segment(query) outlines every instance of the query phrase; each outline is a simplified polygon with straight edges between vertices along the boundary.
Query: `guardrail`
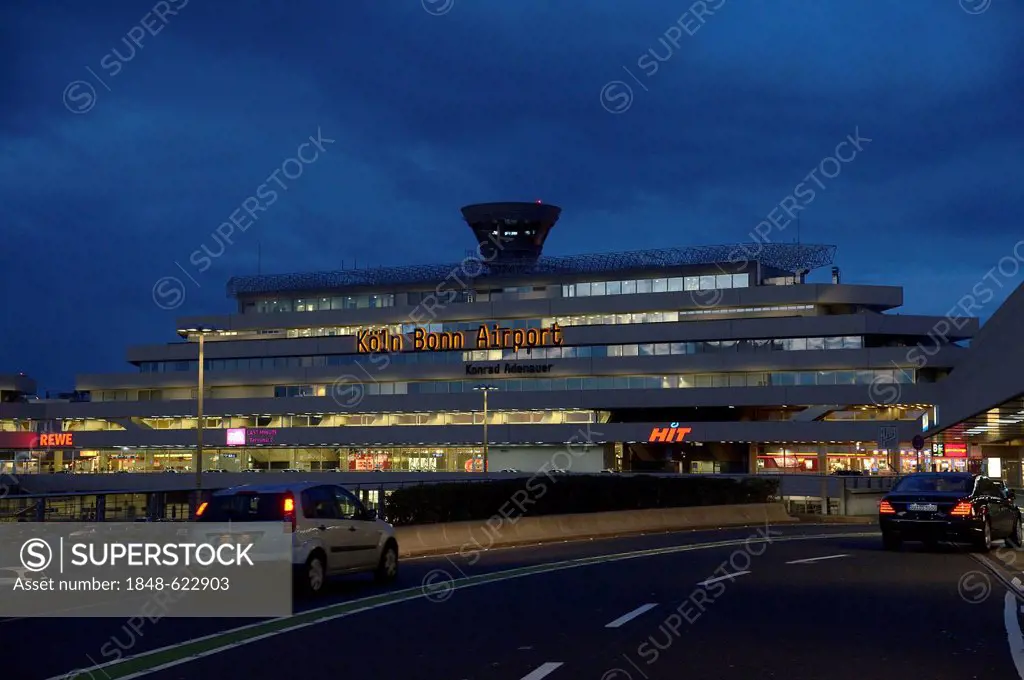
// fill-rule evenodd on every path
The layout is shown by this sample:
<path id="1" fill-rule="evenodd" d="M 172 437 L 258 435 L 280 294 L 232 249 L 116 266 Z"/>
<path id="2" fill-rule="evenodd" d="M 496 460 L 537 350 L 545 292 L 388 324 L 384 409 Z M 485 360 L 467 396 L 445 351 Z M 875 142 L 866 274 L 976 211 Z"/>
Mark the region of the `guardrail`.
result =
<path id="1" fill-rule="evenodd" d="M 527 517 L 522 517 L 496 528 L 490 520 L 404 526 L 396 527 L 396 536 L 402 556 L 411 556 L 458 552 L 464 557 L 470 557 L 478 551 L 496 547 L 668 531 L 733 526 L 772 525 L 799 521 L 788 515 L 780 503 L 652 509 Z"/>
<path id="2" fill-rule="evenodd" d="M 180 521 L 188 518 L 194 491 L 194 478 L 186 475 L 133 475 L 99 474 L 95 475 L 42 475 L 74 482 L 71 489 L 8 494 L 0 497 L 0 521 L 126 521 L 157 520 Z M 367 504 L 386 510 L 386 497 L 399 488 L 440 483 L 484 483 L 492 480 L 536 477 L 545 473 L 474 473 L 450 475 L 438 473 L 350 473 L 324 472 L 308 473 L 263 472 L 259 473 L 209 473 L 203 478 L 204 491 L 210 492 L 243 484 L 280 483 L 282 475 L 289 481 L 342 484 Z M 744 474 L 680 475 L 673 473 L 637 473 L 620 473 L 624 476 L 646 475 L 698 477 L 776 479 L 780 482 L 779 496 L 784 499 L 796 499 L 805 509 L 819 502 L 829 514 L 847 514 L 848 501 L 852 494 L 862 495 L 861 504 L 869 502 L 868 495 L 887 492 L 898 476 L 848 476 L 801 474 L 793 475 L 756 475 Z M 53 485 L 31 485 L 38 487 L 53 489 Z M 139 483 L 148 477 L 150 484 Z M 829 499 L 829 505 L 817 499 Z"/>

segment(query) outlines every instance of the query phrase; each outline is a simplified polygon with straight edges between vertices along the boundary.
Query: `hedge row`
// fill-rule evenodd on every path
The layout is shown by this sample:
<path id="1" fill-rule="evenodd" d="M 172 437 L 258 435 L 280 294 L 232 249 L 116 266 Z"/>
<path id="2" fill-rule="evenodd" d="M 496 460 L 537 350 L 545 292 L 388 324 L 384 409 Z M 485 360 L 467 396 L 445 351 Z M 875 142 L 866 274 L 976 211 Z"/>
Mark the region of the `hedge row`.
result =
<path id="1" fill-rule="evenodd" d="M 457 483 L 427 483 L 399 488 L 387 497 L 383 514 L 396 526 L 487 519 L 498 514 L 515 517 L 630 510 L 771 502 L 777 495 L 779 481 L 771 478 L 745 478 L 741 479 L 706 477 L 568 475 L 552 478 L 543 476 L 527 479 L 512 479 Z"/>

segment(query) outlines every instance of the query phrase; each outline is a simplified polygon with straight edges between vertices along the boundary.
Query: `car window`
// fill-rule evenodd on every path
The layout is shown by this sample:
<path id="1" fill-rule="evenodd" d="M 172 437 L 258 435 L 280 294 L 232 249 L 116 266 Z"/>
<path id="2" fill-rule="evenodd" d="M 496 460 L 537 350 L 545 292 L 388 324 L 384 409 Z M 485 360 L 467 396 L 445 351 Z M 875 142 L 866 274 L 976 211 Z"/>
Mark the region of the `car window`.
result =
<path id="1" fill-rule="evenodd" d="M 302 494 L 304 515 L 308 518 L 325 519 L 337 519 L 338 515 L 336 502 L 328 487 L 321 486 L 308 488 Z"/>
<path id="2" fill-rule="evenodd" d="M 350 493 L 342 487 L 334 487 L 335 495 L 338 508 L 342 518 L 347 519 L 356 519 L 362 516 L 363 512 L 362 504 Z"/>
<path id="3" fill-rule="evenodd" d="M 207 509 L 197 520 L 204 522 L 244 522 L 277 521 L 283 519 L 285 493 L 257 493 L 243 492 L 235 494 L 212 497 L 208 503 Z"/>
<path id="4" fill-rule="evenodd" d="M 968 493 L 973 490 L 973 478 L 969 475 L 921 475 L 906 477 L 898 482 L 892 491 L 897 492 L 959 492 Z"/>
<path id="5" fill-rule="evenodd" d="M 1002 496 L 1001 492 L 997 485 L 991 480 L 983 478 L 980 478 L 978 482 L 978 495 L 995 496 Z"/>

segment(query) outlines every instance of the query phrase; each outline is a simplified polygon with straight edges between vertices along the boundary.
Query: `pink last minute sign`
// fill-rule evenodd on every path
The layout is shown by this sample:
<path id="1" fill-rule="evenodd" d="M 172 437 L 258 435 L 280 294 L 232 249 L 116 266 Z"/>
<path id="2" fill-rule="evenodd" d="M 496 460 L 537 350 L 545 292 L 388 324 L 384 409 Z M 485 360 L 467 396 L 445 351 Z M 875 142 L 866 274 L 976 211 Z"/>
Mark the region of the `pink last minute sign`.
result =
<path id="1" fill-rule="evenodd" d="M 231 428 L 226 431 L 226 446 L 253 446 L 274 444 L 276 440 L 277 430 L 273 429 L 247 428 Z"/>

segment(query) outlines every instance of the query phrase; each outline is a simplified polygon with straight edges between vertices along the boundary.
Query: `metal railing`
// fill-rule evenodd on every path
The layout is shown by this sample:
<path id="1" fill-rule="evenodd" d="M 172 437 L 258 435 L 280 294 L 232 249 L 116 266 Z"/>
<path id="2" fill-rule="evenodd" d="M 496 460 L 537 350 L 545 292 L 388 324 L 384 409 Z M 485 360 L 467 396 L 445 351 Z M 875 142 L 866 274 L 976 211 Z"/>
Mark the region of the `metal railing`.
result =
<path id="1" fill-rule="evenodd" d="M 129 489 L 23 494 L 10 494 L 0 499 L 0 521 L 185 521 L 189 519 L 189 500 L 195 488 L 183 484 L 180 488 L 133 491 Z M 821 505 L 822 499 L 829 499 L 829 513 L 833 513 L 833 506 L 850 493 L 887 492 L 899 476 L 849 476 L 798 474 L 705 474 L 645 473 L 621 473 L 621 476 L 651 475 L 676 477 L 777 480 L 780 486 L 777 495 L 781 500 L 794 499 L 805 505 Z M 368 483 L 347 483 L 337 480 L 366 505 L 377 509 L 382 516 L 386 516 L 387 498 L 398 489 L 444 483 L 484 483 L 500 479 L 528 479 L 545 473 L 503 474 L 499 477 L 469 476 L 450 477 L 433 474 L 414 480 L 376 481 Z M 226 487 L 211 486 L 204 491 L 211 494 Z"/>

